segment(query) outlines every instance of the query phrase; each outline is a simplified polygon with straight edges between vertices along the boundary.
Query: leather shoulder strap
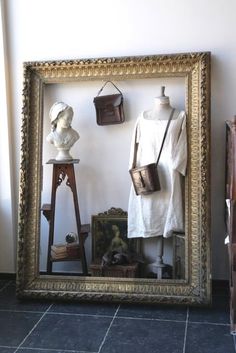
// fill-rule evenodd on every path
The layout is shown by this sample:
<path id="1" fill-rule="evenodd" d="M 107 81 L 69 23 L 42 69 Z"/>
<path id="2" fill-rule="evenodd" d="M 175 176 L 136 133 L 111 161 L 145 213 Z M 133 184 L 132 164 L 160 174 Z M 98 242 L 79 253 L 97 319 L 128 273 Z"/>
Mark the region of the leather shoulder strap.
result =
<path id="1" fill-rule="evenodd" d="M 119 92 L 121 95 L 122 93 L 116 85 L 111 81 L 106 81 L 105 83 L 98 92 L 97 95 L 98 97 L 106 85 L 107 83 L 111 83 Z"/>
<path id="2" fill-rule="evenodd" d="M 135 133 L 134 148 L 133 160 L 132 164 L 132 168 L 135 168 L 136 167 L 137 157 L 138 145 L 139 143 L 137 141 L 137 125 L 136 123 Z"/>
<path id="3" fill-rule="evenodd" d="M 175 109 L 172 109 L 172 111 L 168 120 L 168 121 L 165 131 L 162 142 L 159 153 L 156 163 L 157 166 L 161 155 L 161 154 L 163 147 L 166 137 L 170 123 L 174 114 Z"/>

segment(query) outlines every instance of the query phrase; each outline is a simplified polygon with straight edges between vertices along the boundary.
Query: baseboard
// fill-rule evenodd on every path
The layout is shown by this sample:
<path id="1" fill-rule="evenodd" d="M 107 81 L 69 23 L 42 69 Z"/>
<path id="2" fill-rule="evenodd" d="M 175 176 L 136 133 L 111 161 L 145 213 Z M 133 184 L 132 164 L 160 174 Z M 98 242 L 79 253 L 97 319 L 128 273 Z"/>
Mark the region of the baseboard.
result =
<path id="1" fill-rule="evenodd" d="M 226 288 L 224 287 L 229 287 L 229 281 L 227 280 L 214 280 L 213 278 L 212 282 L 212 286 L 215 287 L 221 287 Z"/>
<path id="2" fill-rule="evenodd" d="M 16 274 L 14 273 L 0 273 L 0 280 L 15 280 L 16 278 Z"/>

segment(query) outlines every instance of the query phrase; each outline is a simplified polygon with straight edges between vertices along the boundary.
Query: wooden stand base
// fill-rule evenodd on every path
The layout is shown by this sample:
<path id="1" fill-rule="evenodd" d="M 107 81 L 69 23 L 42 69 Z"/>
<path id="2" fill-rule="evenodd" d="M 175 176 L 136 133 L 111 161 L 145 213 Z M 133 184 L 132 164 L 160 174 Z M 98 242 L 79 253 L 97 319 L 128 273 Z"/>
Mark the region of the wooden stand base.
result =
<path id="1" fill-rule="evenodd" d="M 139 273 L 139 264 L 135 263 L 127 265 L 120 265 L 106 266 L 102 266 L 101 263 L 95 262 L 89 266 L 89 270 L 91 271 L 91 275 L 97 277 L 119 277 L 124 278 L 122 277 L 129 278 L 133 278 L 138 277 Z"/>

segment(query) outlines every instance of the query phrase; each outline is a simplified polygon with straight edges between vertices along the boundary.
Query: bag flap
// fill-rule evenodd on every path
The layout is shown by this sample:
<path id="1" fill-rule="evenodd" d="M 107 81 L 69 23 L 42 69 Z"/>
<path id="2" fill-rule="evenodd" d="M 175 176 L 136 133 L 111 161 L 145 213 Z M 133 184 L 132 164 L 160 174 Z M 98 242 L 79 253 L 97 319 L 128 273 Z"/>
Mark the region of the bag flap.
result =
<path id="1" fill-rule="evenodd" d="M 123 98 L 122 94 L 113 94 L 115 95 L 110 95 L 98 96 L 94 98 L 94 103 L 97 108 L 100 109 L 110 106 L 111 106 L 115 107 L 120 105 L 122 103 L 123 99 Z"/>

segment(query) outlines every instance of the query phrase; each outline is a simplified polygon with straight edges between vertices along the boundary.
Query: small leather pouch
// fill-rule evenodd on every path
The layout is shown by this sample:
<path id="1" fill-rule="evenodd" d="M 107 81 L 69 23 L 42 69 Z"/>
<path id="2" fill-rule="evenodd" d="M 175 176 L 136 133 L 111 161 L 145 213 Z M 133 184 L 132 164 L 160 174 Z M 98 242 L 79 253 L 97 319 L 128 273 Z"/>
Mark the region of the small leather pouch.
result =
<path id="1" fill-rule="evenodd" d="M 107 81 L 99 91 L 97 95 L 94 99 L 93 101 L 95 106 L 97 124 L 100 125 L 107 125 L 123 123 L 125 119 L 124 115 L 123 106 L 123 96 L 120 90 L 115 86 L 113 82 Z M 105 86 L 108 82 L 110 82 L 119 92 L 119 94 L 115 94 L 99 96 Z"/>
<path id="2" fill-rule="evenodd" d="M 142 195 L 144 195 L 152 193 L 155 191 L 159 191 L 160 189 L 160 185 L 157 167 L 156 163 L 152 163 L 152 164 L 145 165 L 140 167 L 132 168 L 134 169 L 129 170 L 132 180 L 136 195 L 144 194 Z"/>

